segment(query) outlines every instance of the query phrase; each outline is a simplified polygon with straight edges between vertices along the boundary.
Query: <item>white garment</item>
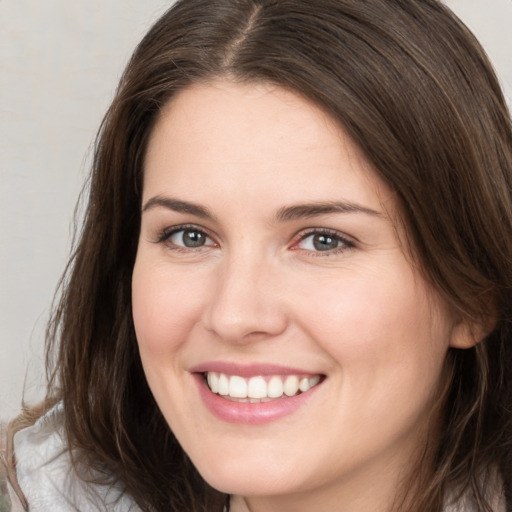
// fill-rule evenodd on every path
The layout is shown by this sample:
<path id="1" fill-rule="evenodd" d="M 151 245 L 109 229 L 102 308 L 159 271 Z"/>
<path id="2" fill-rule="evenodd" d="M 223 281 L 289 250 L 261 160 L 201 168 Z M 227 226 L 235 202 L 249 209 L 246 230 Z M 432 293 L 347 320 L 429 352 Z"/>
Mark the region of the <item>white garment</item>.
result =
<path id="1" fill-rule="evenodd" d="M 32 426 L 16 433 L 14 440 L 14 447 L 16 459 L 16 470 L 18 482 L 28 502 L 30 512 L 140 512 L 140 508 L 134 503 L 130 496 L 124 493 L 116 486 L 108 486 L 86 483 L 78 477 L 71 464 L 63 427 L 63 416 L 62 405 L 58 404 Z"/>
<path id="2" fill-rule="evenodd" d="M 32 426 L 20 431 L 15 435 L 14 442 L 16 461 L 16 470 L 18 481 L 29 505 L 30 512 L 142 512 L 130 496 L 122 491 L 118 486 L 106 486 L 86 483 L 80 479 L 72 467 L 63 428 L 63 412 L 62 405 L 58 404 Z M 467 495 L 455 501 L 448 496 L 442 512 L 477 512 L 476 507 Z M 491 492 L 496 497 L 492 504 L 494 512 L 505 512 L 505 502 L 498 483 Z M 13 504 L 12 512 L 22 511 L 21 505 L 10 488 L 11 500 Z"/>
<path id="3" fill-rule="evenodd" d="M 501 480 L 497 475 L 493 482 L 489 483 L 489 488 L 486 489 L 487 493 L 487 497 L 494 512 L 506 512 L 506 508 L 505 499 L 502 490 Z M 445 500 L 445 505 L 443 508 L 443 512 L 478 512 L 477 506 L 467 493 L 466 495 L 457 500 L 449 497 Z"/>

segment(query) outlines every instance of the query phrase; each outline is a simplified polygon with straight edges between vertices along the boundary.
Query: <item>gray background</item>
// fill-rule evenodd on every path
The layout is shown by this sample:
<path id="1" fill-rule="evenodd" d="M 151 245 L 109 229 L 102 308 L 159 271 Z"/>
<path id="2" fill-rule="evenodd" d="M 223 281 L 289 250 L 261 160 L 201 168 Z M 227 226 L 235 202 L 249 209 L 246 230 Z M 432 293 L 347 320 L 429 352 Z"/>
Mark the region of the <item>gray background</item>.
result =
<path id="1" fill-rule="evenodd" d="M 149 26 L 172 2 L 168 0 L 44 0 L 0 0 L 0 334 L 0 419 L 12 416 L 20 407 L 23 389 L 27 398 L 32 401 L 41 396 L 44 366 L 42 361 L 44 330 L 56 284 L 65 264 L 70 246 L 74 206 L 89 166 L 91 145 L 103 114 L 111 99 L 119 76 L 132 50 Z M 508 101 L 512 105 L 512 0 L 448 0 L 447 4 L 454 9 L 479 38 L 488 52 L 500 76 Z"/>

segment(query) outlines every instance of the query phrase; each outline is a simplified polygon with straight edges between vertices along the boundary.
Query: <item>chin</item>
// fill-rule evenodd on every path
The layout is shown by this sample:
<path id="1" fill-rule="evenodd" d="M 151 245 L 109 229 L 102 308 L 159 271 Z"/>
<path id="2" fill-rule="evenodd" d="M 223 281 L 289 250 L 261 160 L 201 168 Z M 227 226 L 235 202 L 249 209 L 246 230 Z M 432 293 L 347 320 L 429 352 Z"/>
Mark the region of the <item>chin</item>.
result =
<path id="1" fill-rule="evenodd" d="M 297 477 L 292 471 L 280 468 L 277 472 L 268 467 L 258 468 L 246 461 L 242 464 L 230 461 L 225 464 L 219 463 L 213 467 L 201 467 L 201 465 L 196 466 L 201 475 L 208 484 L 217 490 L 225 494 L 249 496 L 263 496 L 283 494 L 294 492 L 294 487 L 298 484 Z M 294 476 L 294 482 L 290 481 L 293 474 Z M 303 490 L 304 486 L 298 486 Z"/>

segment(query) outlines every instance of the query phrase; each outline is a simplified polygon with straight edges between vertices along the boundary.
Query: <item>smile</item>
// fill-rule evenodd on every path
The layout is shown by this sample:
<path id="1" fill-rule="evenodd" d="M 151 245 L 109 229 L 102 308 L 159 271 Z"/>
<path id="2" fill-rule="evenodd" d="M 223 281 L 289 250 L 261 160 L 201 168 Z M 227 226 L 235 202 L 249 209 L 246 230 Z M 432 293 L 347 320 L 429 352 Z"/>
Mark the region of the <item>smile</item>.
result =
<path id="1" fill-rule="evenodd" d="M 321 379 L 320 375 L 309 376 L 299 375 L 290 375 L 282 376 L 278 375 L 258 376 L 247 378 L 241 376 L 209 371 L 204 373 L 207 384 L 212 393 L 219 395 L 227 399 L 232 400 L 253 403 L 268 402 L 276 399 L 292 397 L 308 391 L 320 383 Z"/>

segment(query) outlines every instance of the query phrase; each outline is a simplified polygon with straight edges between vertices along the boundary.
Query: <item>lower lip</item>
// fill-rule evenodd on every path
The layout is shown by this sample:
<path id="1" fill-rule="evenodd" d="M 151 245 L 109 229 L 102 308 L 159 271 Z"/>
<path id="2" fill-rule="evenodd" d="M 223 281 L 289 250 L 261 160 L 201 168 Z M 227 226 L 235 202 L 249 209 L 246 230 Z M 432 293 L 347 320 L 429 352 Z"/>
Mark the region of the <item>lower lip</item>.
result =
<path id="1" fill-rule="evenodd" d="M 217 394 L 212 393 L 201 374 L 194 375 L 201 397 L 209 411 L 218 418 L 226 422 L 231 423 L 255 425 L 271 422 L 292 414 L 306 405 L 309 400 L 313 397 L 317 389 L 322 383 L 318 384 L 306 392 L 287 398 L 281 398 L 268 402 L 253 403 L 239 402 L 226 399 Z"/>

